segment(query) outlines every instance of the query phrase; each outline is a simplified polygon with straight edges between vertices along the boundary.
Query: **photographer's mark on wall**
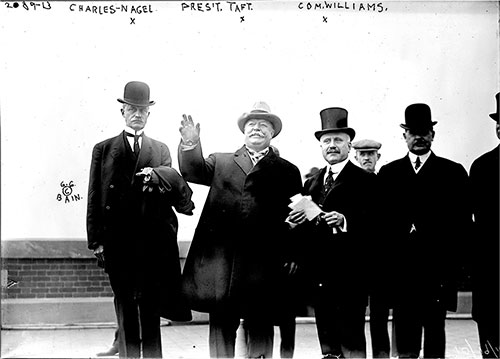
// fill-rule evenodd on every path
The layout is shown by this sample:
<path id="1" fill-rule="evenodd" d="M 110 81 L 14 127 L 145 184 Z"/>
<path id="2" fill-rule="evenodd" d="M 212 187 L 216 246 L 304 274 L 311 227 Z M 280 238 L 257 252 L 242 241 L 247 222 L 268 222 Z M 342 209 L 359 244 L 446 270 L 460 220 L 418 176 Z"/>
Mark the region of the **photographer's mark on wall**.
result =
<path id="1" fill-rule="evenodd" d="M 68 183 L 63 182 L 65 181 L 61 181 L 60 185 L 61 189 L 61 193 L 57 194 L 56 200 L 60 202 L 64 200 L 64 204 L 65 203 L 75 202 L 80 200 L 83 199 L 79 194 L 73 194 L 73 189 L 76 185 L 71 181 Z"/>

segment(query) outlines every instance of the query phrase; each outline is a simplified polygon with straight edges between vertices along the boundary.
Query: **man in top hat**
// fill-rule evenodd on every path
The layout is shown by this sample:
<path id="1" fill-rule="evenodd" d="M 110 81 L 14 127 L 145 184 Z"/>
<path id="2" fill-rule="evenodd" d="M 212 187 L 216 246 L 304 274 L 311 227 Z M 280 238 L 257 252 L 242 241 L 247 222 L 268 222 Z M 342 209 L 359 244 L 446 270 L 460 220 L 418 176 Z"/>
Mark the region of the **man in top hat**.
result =
<path id="1" fill-rule="evenodd" d="M 120 134 L 95 145 L 92 154 L 88 196 L 87 219 L 88 248 L 92 250 L 108 274 L 113 293 L 118 325 L 119 357 L 132 357 L 161 358 L 162 354 L 160 328 L 160 315 L 175 320 L 191 320 L 191 312 L 180 299 L 180 267 L 177 242 L 177 219 L 172 207 L 179 213 L 191 215 L 194 207 L 191 197 L 192 192 L 185 181 L 171 166 L 171 159 L 168 146 L 145 135 L 143 131 L 149 116 L 149 109 L 155 102 L 149 100 L 150 92 L 148 85 L 142 82 L 133 81 L 126 84 L 123 99 L 117 99 L 122 104 L 121 113 L 125 121 L 125 128 Z"/>
<path id="2" fill-rule="evenodd" d="M 368 298 L 367 263 L 369 249 L 367 245 L 376 232 L 373 220 L 374 201 L 372 196 L 375 192 L 375 176 L 352 163 L 348 158 L 355 130 L 348 126 L 348 112 L 342 108 L 335 107 L 325 109 L 320 112 L 322 130 L 315 132 L 327 165 L 307 180 L 304 185 L 304 195 L 310 195 L 313 201 L 320 206 L 323 212 L 312 221 L 307 221 L 304 212 L 300 210 L 291 210 L 289 220 L 299 225 L 296 230 L 302 231 L 307 238 L 310 250 L 306 268 L 312 278 L 316 323 L 321 350 L 325 358 L 349 357 L 354 358 L 366 357 L 365 315 Z"/>
<path id="3" fill-rule="evenodd" d="M 405 111 L 405 123 L 400 126 L 406 131 L 402 134 L 409 150 L 408 155 L 382 166 L 378 175 L 383 200 L 383 218 L 380 222 L 383 226 L 385 235 L 390 241 L 394 267 L 391 286 L 394 292 L 390 297 L 394 299 L 393 320 L 395 331 L 396 345 L 400 358 L 411 357 L 418 358 L 422 345 L 422 333 L 424 334 L 423 355 L 427 358 L 445 358 L 445 319 L 447 310 L 455 312 L 457 304 L 457 278 L 461 265 L 458 255 L 465 235 L 470 228 L 471 218 L 465 189 L 467 184 L 467 173 L 462 165 L 438 156 L 431 151 L 431 146 L 435 136 L 434 125 L 438 122 L 432 121 L 430 107 L 422 103 L 416 103 L 408 106 Z"/>
<path id="4" fill-rule="evenodd" d="M 277 284 L 284 273 L 293 273 L 296 268 L 294 257 L 294 236 L 285 220 L 289 211 L 290 198 L 303 190 L 301 176 L 297 167 L 276 154 L 270 144 L 272 139 L 280 133 L 282 126 L 280 118 L 271 112 L 269 106 L 263 102 L 257 102 L 251 111 L 243 114 L 236 122 L 244 137 L 244 145 L 233 153 L 215 153 L 203 158 L 199 124 L 194 125 L 191 116 L 183 115 L 180 131 L 182 139 L 179 148 L 179 160 L 181 173 L 188 181 L 211 187 L 195 232 L 183 272 L 183 290 L 193 310 L 209 313 L 209 338 L 210 356 L 215 358 L 234 357 L 236 332 L 241 318 L 244 322 L 247 339 L 247 357 L 272 357 L 274 316 L 287 298 L 280 302 Z"/>
<path id="5" fill-rule="evenodd" d="M 477 323 L 482 354 L 486 358 L 500 358 L 499 345 L 499 285 L 500 281 L 499 274 L 499 243 L 500 239 L 499 230 L 500 225 L 499 202 L 500 195 L 499 190 L 500 183 L 499 176 L 499 161 L 500 146 L 496 146 L 494 149 L 482 155 L 473 162 L 470 169 L 470 185 L 472 205 L 474 217 L 474 263 L 472 275 L 473 291 L 473 303 L 472 314 L 474 319 Z M 499 105 L 499 92 L 496 96 L 497 112 L 489 115 L 496 123 L 496 134 L 500 140 Z"/>
<path id="6" fill-rule="evenodd" d="M 379 151 L 382 145 L 378 142 L 370 139 L 364 139 L 353 143 L 352 146 L 356 151 L 355 156 L 356 160 L 362 168 L 371 173 L 375 173 L 377 161 L 380 159 L 381 155 L 378 151 Z"/>

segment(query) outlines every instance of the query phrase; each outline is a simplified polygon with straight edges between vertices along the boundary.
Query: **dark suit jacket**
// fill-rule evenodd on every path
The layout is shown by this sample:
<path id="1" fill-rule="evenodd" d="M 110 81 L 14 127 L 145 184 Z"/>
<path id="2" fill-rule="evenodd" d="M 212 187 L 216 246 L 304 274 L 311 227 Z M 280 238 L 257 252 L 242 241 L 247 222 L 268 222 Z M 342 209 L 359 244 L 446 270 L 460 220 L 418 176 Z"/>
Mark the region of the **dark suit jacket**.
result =
<path id="1" fill-rule="evenodd" d="M 373 241 L 377 239 L 378 228 L 373 227 L 376 205 L 373 201 L 376 190 L 375 185 L 376 176 L 367 172 L 349 161 L 338 175 L 332 188 L 326 196 L 321 208 L 326 212 L 337 211 L 345 216 L 347 223 L 347 231 L 334 233 L 323 221 L 318 224 L 313 221 L 305 223 L 302 228 L 310 250 L 308 257 L 308 271 L 314 285 L 321 285 L 331 289 L 337 299 L 353 304 L 366 303 L 368 292 L 368 271 L 367 261 Z M 305 182 L 304 189 L 304 195 L 311 195 L 313 202 L 320 204 L 324 183 L 325 167 Z"/>
<path id="2" fill-rule="evenodd" d="M 293 240 L 285 220 L 289 212 L 290 197 L 301 192 L 302 186 L 300 173 L 296 166 L 277 156 L 272 149 L 254 168 L 244 146 L 234 153 L 214 153 L 204 160 L 200 143 L 196 148 L 188 151 L 179 151 L 179 160 L 181 173 L 189 182 L 211 186 L 187 257 L 183 273 L 183 290 L 193 309 L 198 311 L 207 312 L 226 306 L 234 306 L 240 310 L 243 316 L 271 314 L 275 304 L 275 290 L 276 279 L 284 263 L 290 259 Z"/>
<path id="3" fill-rule="evenodd" d="M 431 155 L 417 174 L 415 173 L 408 155 L 383 166 L 378 175 L 382 187 L 383 203 L 383 218 L 382 225 L 391 241 L 392 255 L 394 262 L 393 278 L 395 293 L 398 301 L 408 301 L 417 305 L 423 301 L 442 302 L 448 310 L 456 310 L 457 298 L 457 281 L 462 260 L 459 256 L 465 239 L 470 230 L 471 221 L 467 191 L 467 173 L 462 165 L 431 153 Z M 412 224 L 416 230 L 410 235 Z"/>
<path id="4" fill-rule="evenodd" d="M 182 213 L 191 214 L 193 206 L 191 199 L 192 191 L 176 171 L 170 168 L 171 160 L 168 146 L 144 135 L 139 157 L 136 161 L 123 132 L 117 136 L 99 143 L 93 149 L 89 183 L 87 217 L 88 248 L 93 249 L 100 245 L 104 245 L 105 269 L 116 283 L 123 283 L 123 289 L 138 284 L 161 289 L 163 303 L 178 302 L 180 290 L 180 267 L 177 240 L 178 222 L 172 206 Z M 154 177 L 157 184 L 152 192 L 143 191 L 142 178 L 134 175 L 145 167 L 151 167 L 158 173 Z M 180 317 L 185 318 L 189 314 L 185 307 L 184 312 Z M 171 319 L 178 319 L 175 310 Z M 168 187 L 165 182 L 173 184 Z"/>
<path id="5" fill-rule="evenodd" d="M 498 320 L 500 271 L 499 264 L 499 243 L 500 239 L 499 230 L 500 222 L 499 205 L 499 191 L 500 183 L 499 176 L 500 146 L 497 147 L 479 157 L 472 163 L 470 171 L 470 185 L 472 206 L 474 217 L 474 236 L 471 242 L 473 258 L 473 270 L 472 274 L 473 292 L 473 318 L 478 321 L 485 317 L 496 315 Z"/>

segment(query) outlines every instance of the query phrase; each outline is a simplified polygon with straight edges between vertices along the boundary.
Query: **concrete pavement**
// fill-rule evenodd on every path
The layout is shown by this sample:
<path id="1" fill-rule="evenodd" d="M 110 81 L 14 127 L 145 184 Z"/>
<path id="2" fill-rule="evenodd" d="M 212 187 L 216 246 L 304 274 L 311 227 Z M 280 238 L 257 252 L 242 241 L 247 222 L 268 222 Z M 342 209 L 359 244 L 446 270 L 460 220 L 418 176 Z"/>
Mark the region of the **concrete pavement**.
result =
<path id="1" fill-rule="evenodd" d="M 111 345 L 115 329 L 110 325 L 95 327 L 82 327 L 50 329 L 24 329 L 2 330 L 1 335 L 1 358 L 94 358 L 96 353 L 106 349 Z M 208 327 L 207 323 L 189 324 L 175 324 L 161 327 L 163 351 L 163 358 L 179 359 L 184 358 L 189 359 L 208 358 Z M 454 359 L 481 358 L 476 324 L 469 318 L 463 319 L 447 319 L 446 325 L 447 339 L 447 348 L 446 357 Z M 311 318 L 298 318 L 295 359 L 301 359 L 322 358 L 319 346 L 315 324 Z M 366 331 L 368 358 L 372 358 L 369 326 L 367 321 Z M 279 328 L 275 330 L 275 357 L 279 357 Z"/>

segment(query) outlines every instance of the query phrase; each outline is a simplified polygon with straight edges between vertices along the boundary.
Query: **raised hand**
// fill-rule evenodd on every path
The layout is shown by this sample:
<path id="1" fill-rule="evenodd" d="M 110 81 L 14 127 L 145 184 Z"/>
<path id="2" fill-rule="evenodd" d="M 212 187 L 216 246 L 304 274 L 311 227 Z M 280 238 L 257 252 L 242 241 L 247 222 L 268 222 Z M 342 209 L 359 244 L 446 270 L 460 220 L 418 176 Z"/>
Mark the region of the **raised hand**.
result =
<path id="1" fill-rule="evenodd" d="M 181 122 L 181 126 L 179 129 L 182 138 L 182 142 L 187 145 L 193 145 L 198 143 L 200 138 L 200 127 L 199 123 L 195 125 L 193 121 L 191 116 L 183 114 L 183 119 Z"/>

